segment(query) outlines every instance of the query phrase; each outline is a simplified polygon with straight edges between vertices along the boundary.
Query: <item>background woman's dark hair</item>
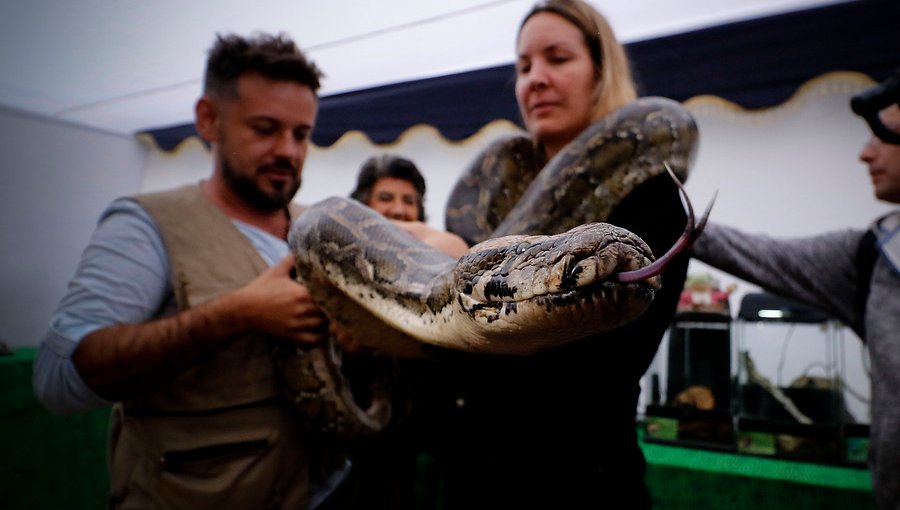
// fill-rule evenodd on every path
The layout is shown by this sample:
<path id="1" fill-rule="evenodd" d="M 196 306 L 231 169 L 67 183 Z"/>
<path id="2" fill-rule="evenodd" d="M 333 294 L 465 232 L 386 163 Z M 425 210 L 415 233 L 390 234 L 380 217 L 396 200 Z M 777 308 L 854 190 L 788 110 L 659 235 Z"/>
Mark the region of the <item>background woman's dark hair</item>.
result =
<path id="1" fill-rule="evenodd" d="M 308 60 L 304 54 L 290 38 L 283 34 L 273 35 L 261 33 L 248 37 L 233 35 L 217 35 L 217 40 L 209 51 L 204 81 L 204 93 L 225 96 L 233 96 L 237 91 L 236 85 L 239 77 L 248 72 L 257 72 L 268 78 L 280 80 L 287 80 L 308 86 L 315 94 L 320 86 L 320 79 L 323 75 L 314 63 Z"/>
<path id="2" fill-rule="evenodd" d="M 389 177 L 403 180 L 411 183 L 417 192 L 418 196 L 418 221 L 425 221 L 424 198 L 426 187 L 425 179 L 412 161 L 393 154 L 384 154 L 377 156 L 373 156 L 364 162 L 359 173 L 356 186 L 350 197 L 368 205 L 374 185 L 380 178 Z"/>

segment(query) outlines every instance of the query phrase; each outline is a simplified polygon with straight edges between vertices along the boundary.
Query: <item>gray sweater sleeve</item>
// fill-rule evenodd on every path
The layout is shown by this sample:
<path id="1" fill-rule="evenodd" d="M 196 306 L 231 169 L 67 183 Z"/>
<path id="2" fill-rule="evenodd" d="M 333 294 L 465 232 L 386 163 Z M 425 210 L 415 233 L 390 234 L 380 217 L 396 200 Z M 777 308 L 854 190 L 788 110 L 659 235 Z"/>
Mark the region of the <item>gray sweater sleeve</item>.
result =
<path id="1" fill-rule="evenodd" d="M 693 247 L 693 256 L 703 262 L 761 287 L 770 292 L 811 305 L 833 316 L 847 324 L 851 324 L 857 319 L 854 307 L 854 298 L 857 284 L 856 251 L 864 231 L 848 230 L 801 238 L 777 239 L 761 234 L 747 234 L 733 228 L 710 223 Z"/>

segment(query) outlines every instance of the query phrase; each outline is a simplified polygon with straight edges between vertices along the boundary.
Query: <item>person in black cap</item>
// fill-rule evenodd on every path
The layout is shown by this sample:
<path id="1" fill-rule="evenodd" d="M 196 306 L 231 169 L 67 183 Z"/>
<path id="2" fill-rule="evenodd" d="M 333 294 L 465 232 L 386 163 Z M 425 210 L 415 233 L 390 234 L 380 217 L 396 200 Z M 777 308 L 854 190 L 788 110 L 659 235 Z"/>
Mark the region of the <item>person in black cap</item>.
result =
<path id="1" fill-rule="evenodd" d="M 868 347 L 871 364 L 871 418 L 869 462 L 875 496 L 880 509 L 895 510 L 900 507 L 900 358 L 900 211 L 896 210 L 875 220 L 867 229 L 842 230 L 804 238 L 774 239 L 765 235 L 748 234 L 726 226 L 710 223 L 693 247 L 693 256 L 699 260 L 780 295 L 816 307 L 850 325 Z M 875 133 L 862 149 L 858 158 L 867 165 L 876 199 L 900 205 L 900 82 L 894 77 L 854 98 L 853 109 L 867 120 Z"/>

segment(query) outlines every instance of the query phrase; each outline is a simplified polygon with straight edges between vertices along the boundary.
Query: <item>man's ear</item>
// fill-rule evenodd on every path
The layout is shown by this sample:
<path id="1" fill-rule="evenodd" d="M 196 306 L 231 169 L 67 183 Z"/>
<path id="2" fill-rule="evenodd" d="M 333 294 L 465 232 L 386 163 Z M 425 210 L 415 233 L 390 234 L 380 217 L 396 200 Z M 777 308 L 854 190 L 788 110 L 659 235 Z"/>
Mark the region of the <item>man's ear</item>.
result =
<path id="1" fill-rule="evenodd" d="M 219 114 L 217 106 L 210 98 L 204 95 L 199 99 L 195 105 L 195 126 L 198 133 L 207 143 L 216 143 L 217 141 Z"/>

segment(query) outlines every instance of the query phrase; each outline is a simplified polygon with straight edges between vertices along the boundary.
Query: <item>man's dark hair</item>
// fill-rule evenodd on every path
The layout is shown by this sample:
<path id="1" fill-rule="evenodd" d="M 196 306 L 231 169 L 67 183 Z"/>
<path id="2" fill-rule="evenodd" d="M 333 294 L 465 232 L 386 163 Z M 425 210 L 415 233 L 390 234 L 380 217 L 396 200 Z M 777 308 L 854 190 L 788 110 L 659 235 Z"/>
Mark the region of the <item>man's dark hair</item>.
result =
<path id="1" fill-rule="evenodd" d="M 283 34 L 273 35 L 258 32 L 249 38 L 236 35 L 217 35 L 217 40 L 209 51 L 204 82 L 204 93 L 229 97 L 236 94 L 238 77 L 250 72 L 255 72 L 271 79 L 292 81 L 307 86 L 316 94 L 320 86 L 320 78 L 324 76 L 314 63 L 310 61 L 290 38 Z"/>
<path id="2" fill-rule="evenodd" d="M 387 177 L 400 179 L 411 183 L 417 192 L 418 196 L 418 221 L 425 221 L 424 200 L 426 185 L 424 178 L 414 163 L 407 159 L 391 154 L 385 154 L 378 156 L 373 156 L 364 162 L 359 173 L 356 187 L 349 197 L 368 204 L 372 190 L 379 179 Z"/>

